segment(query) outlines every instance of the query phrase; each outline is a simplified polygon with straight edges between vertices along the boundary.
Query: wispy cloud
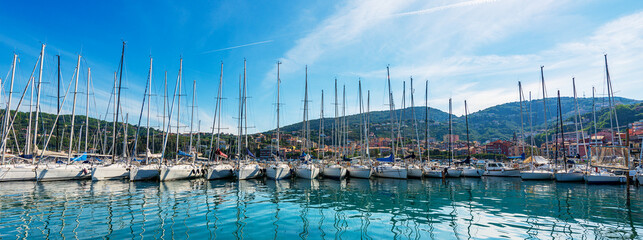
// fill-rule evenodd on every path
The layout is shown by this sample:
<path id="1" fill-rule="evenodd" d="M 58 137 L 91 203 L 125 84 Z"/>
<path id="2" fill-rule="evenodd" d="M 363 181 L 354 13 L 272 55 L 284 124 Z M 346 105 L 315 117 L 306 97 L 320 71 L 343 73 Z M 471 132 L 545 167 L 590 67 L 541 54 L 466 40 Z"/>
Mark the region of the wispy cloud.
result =
<path id="1" fill-rule="evenodd" d="M 206 54 L 210 53 L 223 51 L 228 50 L 245 47 L 257 45 L 269 43 L 273 42 L 275 40 L 265 40 L 267 41 L 263 41 L 246 44 L 229 47 L 218 49 L 206 51 L 201 54 Z"/>
<path id="2" fill-rule="evenodd" d="M 465 7 L 473 6 L 481 4 L 495 2 L 500 0 L 472 0 L 474 1 L 469 1 L 457 3 L 429 8 L 421 10 L 405 12 L 401 13 L 392 14 L 391 17 L 409 16 L 414 15 L 419 15 L 432 13 L 444 10 L 446 10 L 454 8 Z"/>

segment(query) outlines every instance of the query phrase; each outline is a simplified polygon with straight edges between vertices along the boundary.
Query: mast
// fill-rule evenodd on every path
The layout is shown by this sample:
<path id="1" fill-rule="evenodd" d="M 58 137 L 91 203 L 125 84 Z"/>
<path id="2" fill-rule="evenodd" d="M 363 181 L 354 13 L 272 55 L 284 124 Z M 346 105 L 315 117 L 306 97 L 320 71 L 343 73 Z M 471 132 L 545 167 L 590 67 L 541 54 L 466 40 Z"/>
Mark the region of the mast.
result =
<path id="1" fill-rule="evenodd" d="M 342 154 L 343 154 L 342 158 L 347 156 L 348 152 L 347 146 L 348 148 L 347 137 L 346 121 L 345 112 L 346 114 L 345 107 L 346 103 L 345 84 L 343 86 L 342 109 L 342 121 L 341 119 L 342 125 L 341 129 L 342 139 L 342 146 L 343 146 L 342 150 Z"/>
<path id="2" fill-rule="evenodd" d="M 217 143 L 216 147 L 218 151 L 219 147 L 220 139 L 220 129 L 218 125 L 215 127 L 215 123 L 219 122 L 220 125 L 220 105 L 222 89 L 223 64 L 223 60 L 221 63 L 221 69 L 220 74 L 219 85 L 218 89 L 213 122 L 211 138 L 210 145 L 210 161 L 212 158 L 212 156 L 214 152 L 213 143 L 214 137 L 214 132 L 216 128 L 217 130 Z M 218 160 L 219 156 L 217 153 L 215 156 L 216 160 Z"/>
<path id="3" fill-rule="evenodd" d="M 339 155 L 339 149 L 341 148 L 341 144 L 339 140 L 339 113 L 338 108 L 339 104 L 338 101 L 337 82 L 337 78 L 335 78 L 335 104 L 334 102 L 335 108 L 335 113 L 334 118 L 335 116 L 335 122 L 333 130 L 333 136 L 334 144 L 336 148 L 336 150 L 334 154 L 337 159 Z"/>
<path id="4" fill-rule="evenodd" d="M 71 124 L 70 137 L 68 152 L 67 164 L 70 164 L 71 160 L 71 155 L 73 143 L 74 131 L 75 119 L 75 115 L 77 92 L 78 82 L 80 70 L 80 63 L 81 57 L 79 54 L 77 64 L 75 76 L 76 76 L 75 83 L 74 93 L 73 97 L 72 114 Z"/>
<path id="5" fill-rule="evenodd" d="M 520 112 L 520 120 L 521 124 L 520 129 L 520 139 L 518 140 L 522 150 L 522 154 L 526 153 L 525 152 L 524 132 L 523 131 L 524 126 L 523 109 L 523 92 L 521 83 L 519 80 L 518 84 L 519 88 L 519 92 Z"/>
<path id="6" fill-rule="evenodd" d="M 426 80 L 425 85 L 425 129 L 426 127 L 425 141 L 427 152 L 427 162 L 431 161 L 430 160 L 430 144 L 429 139 L 430 135 L 429 128 L 429 114 L 428 95 L 428 80 Z"/>
<path id="7" fill-rule="evenodd" d="M 303 123 L 302 128 L 303 134 L 302 132 L 303 137 L 302 142 L 302 153 L 305 153 L 308 149 L 307 150 L 308 133 L 309 135 L 307 126 L 308 122 L 308 91 L 307 70 L 307 66 L 306 64 L 305 71 L 305 91 L 304 102 Z"/>
<path id="8" fill-rule="evenodd" d="M 86 84 L 86 109 L 85 130 L 85 145 L 84 152 L 87 153 L 88 149 L 88 143 L 89 123 L 89 84 L 91 77 L 91 70 L 88 66 L 88 74 Z"/>
<path id="9" fill-rule="evenodd" d="M 181 89 L 182 87 L 182 82 L 181 84 L 182 78 L 182 58 L 180 58 L 180 65 L 177 82 L 178 87 L 177 98 L 177 114 L 176 135 L 176 149 L 175 160 L 178 164 L 179 156 L 179 146 L 180 134 L 179 130 L 180 124 L 180 103 L 182 91 Z"/>
<path id="10" fill-rule="evenodd" d="M 452 132 L 453 134 L 452 127 L 452 100 L 450 97 L 449 102 L 449 127 L 448 143 L 450 155 L 449 160 L 449 165 L 450 167 L 453 160 L 453 155 L 452 136 Z"/>
<path id="11" fill-rule="evenodd" d="M 365 121 L 365 116 L 363 112 L 363 100 L 361 84 L 361 79 L 358 80 L 359 101 L 359 113 L 361 118 L 360 125 L 360 162 L 361 164 L 363 162 L 363 158 L 365 154 L 364 149 L 364 134 L 366 133 L 364 121 Z"/>
<path id="12" fill-rule="evenodd" d="M 366 151 L 367 159 L 369 159 L 369 163 L 370 161 L 370 156 L 369 137 L 369 132 L 370 112 L 370 90 L 368 90 L 367 93 L 367 104 L 365 130 Z"/>
<path id="13" fill-rule="evenodd" d="M 618 117 L 616 113 L 615 103 L 613 97 L 614 99 L 614 94 L 611 79 L 609 72 L 607 60 L 607 54 L 604 55 L 605 62 L 606 78 L 607 82 L 608 94 L 608 101 L 610 105 L 610 119 L 611 117 L 612 112 L 613 112 L 616 125 L 616 130 L 618 138 L 619 143 L 617 144 L 622 145 L 622 141 L 620 133 L 620 129 L 618 121 Z M 612 123 L 611 119 L 610 121 L 610 125 Z M 613 132 L 613 126 L 612 128 L 612 134 Z M 612 145 L 614 144 L 612 140 Z"/>
<path id="14" fill-rule="evenodd" d="M 247 127 L 248 129 L 247 122 L 247 82 L 246 63 L 246 59 L 244 59 L 244 68 L 243 89 L 243 110 L 244 116 L 243 120 L 245 141 L 245 148 L 247 152 L 249 151 L 248 144 L 248 134 Z M 248 154 L 246 154 L 247 158 Z"/>
<path id="15" fill-rule="evenodd" d="M 17 54 L 14 53 L 14 55 L 12 65 L 12 70 L 10 84 L 10 88 L 8 96 L 8 102 L 7 107 L 5 111 L 3 125 L 2 153 L 1 157 L 3 166 L 6 163 L 5 157 L 6 153 L 6 139 L 9 134 L 8 135 L 9 128 L 8 124 L 9 122 L 10 110 L 12 95 L 13 86 L 15 75 L 15 71 L 17 60 Z"/>
<path id="16" fill-rule="evenodd" d="M 149 162 L 149 156 L 150 150 L 149 146 L 150 130 L 150 108 L 151 102 L 152 72 L 152 66 L 153 60 L 151 56 L 150 59 L 150 66 L 148 75 L 149 75 L 148 81 L 148 85 L 149 91 L 147 95 L 147 110 L 146 131 L 146 144 L 145 159 L 145 163 L 148 164 Z"/>
<path id="17" fill-rule="evenodd" d="M 563 154 L 563 162 L 565 167 L 565 171 L 567 171 L 567 162 L 564 135 L 563 123 L 562 116 L 561 104 L 560 97 L 560 91 L 558 91 L 558 110 L 561 133 L 561 137 Z"/>
<path id="18" fill-rule="evenodd" d="M 544 66 L 541 65 L 541 77 L 542 85 L 543 99 L 544 113 L 543 111 L 544 116 L 545 130 L 546 153 L 547 155 L 545 156 L 549 157 L 550 154 L 548 136 L 547 113 L 546 96 L 547 98 L 546 92 L 544 76 L 543 70 Z"/>
<path id="19" fill-rule="evenodd" d="M 397 137 L 400 143 L 400 145 L 402 153 L 402 158 L 406 157 L 406 153 L 404 143 L 404 139 L 402 135 L 402 123 L 403 125 L 406 109 L 406 92 L 405 81 L 403 81 L 403 88 L 401 106 L 400 117 L 399 121 L 397 125 L 398 125 Z"/>
<path id="20" fill-rule="evenodd" d="M 422 153 L 420 149 L 420 144 L 418 128 L 416 116 L 415 114 L 414 97 L 413 79 L 411 76 L 410 83 L 410 87 L 411 95 L 410 93 L 411 101 L 411 112 L 413 120 L 414 129 L 416 137 L 417 145 L 418 160 L 419 159 L 421 159 Z"/>
<path id="21" fill-rule="evenodd" d="M 121 59 L 120 61 L 119 68 L 120 74 L 118 84 L 118 92 L 117 101 L 115 103 L 115 111 L 113 127 L 113 146 L 112 160 L 113 162 L 116 158 L 116 150 L 115 146 L 116 138 L 116 124 L 117 124 L 120 107 L 120 99 L 122 83 L 123 68 L 124 54 L 125 46 L 125 42 L 123 42 Z"/>
<path id="22" fill-rule="evenodd" d="M 580 112 L 580 110 L 577 98 L 577 93 L 575 84 L 575 80 L 576 79 L 572 78 L 573 84 L 574 99 L 575 103 L 578 122 L 579 125 L 580 123 L 580 132 L 581 130 L 580 136 L 582 139 L 583 143 L 583 147 L 585 154 L 585 156 L 589 156 L 587 154 L 587 147 L 585 143 L 585 136 L 583 131 L 582 118 Z M 577 153 L 580 157 L 579 148 L 579 136 L 578 129 L 576 133 L 577 141 L 576 139 L 577 145 Z"/>
<path id="23" fill-rule="evenodd" d="M 391 135 L 391 153 L 394 157 L 395 155 L 395 149 L 394 124 L 395 120 L 394 119 L 394 110 L 393 93 L 392 95 L 390 76 L 389 66 L 387 64 L 387 78 L 389 94 L 389 109 L 390 115 Z"/>
<path id="24" fill-rule="evenodd" d="M 324 137 L 322 137 L 322 135 L 324 132 L 324 107 L 323 109 L 324 103 L 324 92 L 322 88 L 321 93 L 320 120 L 319 137 L 319 141 L 318 148 L 321 153 L 318 153 L 318 156 L 321 156 L 320 159 L 324 159 L 324 148 L 323 150 L 324 142 Z"/>
<path id="25" fill-rule="evenodd" d="M 60 59 L 60 55 L 57 55 L 57 115 L 59 115 L 61 106 L 60 105 L 60 97 L 61 99 L 60 92 L 61 76 Z M 60 142 L 62 142 L 59 128 L 56 124 L 55 129 L 56 127 L 56 151 L 60 151 L 59 141 Z M 34 149 L 36 147 L 35 143 L 34 145 Z M 36 125 L 36 130 L 37 128 L 37 123 Z"/>
<path id="26" fill-rule="evenodd" d="M 166 116 L 166 107 L 169 107 L 167 103 L 168 98 L 167 93 L 168 95 L 167 82 L 167 71 L 165 71 L 164 74 L 164 81 L 163 100 L 163 109 L 162 122 L 163 124 L 162 129 L 163 139 L 165 139 L 166 133 L 170 129 L 166 129 L 166 123 L 165 121 L 168 116 Z M 164 154 L 160 157 L 162 158 L 161 160 L 165 158 Z M 163 147 L 163 151 L 164 153 L 164 148 Z M 162 161 L 159 162 L 159 163 L 160 164 Z"/>
<path id="27" fill-rule="evenodd" d="M 192 105 L 191 113 L 190 130 L 190 141 L 188 150 L 189 152 L 187 153 L 192 153 L 193 143 L 193 131 L 194 113 L 195 104 L 196 88 L 196 80 L 193 80 Z M 196 159 L 196 154 L 195 157 Z"/>
<path id="28" fill-rule="evenodd" d="M 29 154 L 31 153 L 30 148 L 31 140 L 31 136 L 30 136 L 32 128 L 32 109 L 33 103 L 34 79 L 32 75 L 29 79 L 29 81 L 28 85 L 30 85 L 31 91 L 30 90 L 29 110 L 29 118 L 26 136 L 25 149 L 25 154 Z"/>
<path id="29" fill-rule="evenodd" d="M 41 58 L 40 62 L 39 75 L 37 87 L 37 96 L 36 105 L 35 122 L 34 129 L 33 142 L 33 146 L 34 150 L 37 149 L 38 123 L 39 121 L 40 103 L 42 78 L 43 69 L 44 57 L 45 44 L 42 44 L 41 49 L 41 54 L 40 58 Z"/>
<path id="30" fill-rule="evenodd" d="M 469 132 L 468 117 L 468 113 L 467 102 L 465 99 L 464 103 L 465 111 L 465 122 L 466 126 L 467 142 L 467 159 L 469 159 L 471 158 L 470 149 L 470 141 Z M 523 150 L 524 152 L 524 148 L 523 146 Z"/>
<path id="31" fill-rule="evenodd" d="M 281 63 L 279 60 L 277 63 L 277 140 L 276 138 L 277 144 L 277 159 L 279 159 L 280 158 L 279 153 L 280 155 L 279 149 L 280 151 L 280 67 Z"/>
<path id="32" fill-rule="evenodd" d="M 594 133 L 595 138 L 597 135 L 596 112 L 595 95 L 595 89 L 596 88 L 592 87 L 592 107 L 593 117 Z"/>
<path id="33" fill-rule="evenodd" d="M 122 156 L 123 158 L 127 158 L 127 149 L 128 131 L 128 113 L 126 113 L 125 120 L 125 122 L 123 122 L 123 137 L 122 152 Z M 129 160 L 128 161 L 129 163 Z"/>
<path id="34" fill-rule="evenodd" d="M 534 148 L 533 147 L 535 144 L 534 140 L 534 136 L 532 120 L 532 100 L 531 91 L 529 91 L 529 114 L 528 112 L 529 117 L 530 139 L 530 143 L 531 147 L 530 147 L 532 154 L 531 153 L 532 157 L 534 155 L 533 152 Z"/>

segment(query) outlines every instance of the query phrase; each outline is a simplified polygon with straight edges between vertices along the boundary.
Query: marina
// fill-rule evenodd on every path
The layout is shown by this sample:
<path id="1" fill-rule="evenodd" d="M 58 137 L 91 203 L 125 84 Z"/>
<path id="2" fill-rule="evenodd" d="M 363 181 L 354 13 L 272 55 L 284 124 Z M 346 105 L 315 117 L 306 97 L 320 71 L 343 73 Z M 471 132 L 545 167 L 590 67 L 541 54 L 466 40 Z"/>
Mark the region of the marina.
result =
<path id="1" fill-rule="evenodd" d="M 635 188 L 628 192 L 623 185 L 591 185 L 545 181 L 522 181 L 518 178 L 482 177 L 478 178 L 403 180 L 385 178 L 334 180 L 330 179 L 310 180 L 299 178 L 277 181 L 262 179 L 240 181 L 228 180 L 185 180 L 161 182 L 94 181 L 26 182 L 0 182 L 0 238 L 66 239 L 109 238 L 128 239 L 133 238 L 178 239 L 281 239 L 285 238 L 340 239 L 429 239 L 508 238 L 517 239 L 536 238 L 602 238 L 639 239 L 643 228 L 643 201 L 643 188 Z"/>

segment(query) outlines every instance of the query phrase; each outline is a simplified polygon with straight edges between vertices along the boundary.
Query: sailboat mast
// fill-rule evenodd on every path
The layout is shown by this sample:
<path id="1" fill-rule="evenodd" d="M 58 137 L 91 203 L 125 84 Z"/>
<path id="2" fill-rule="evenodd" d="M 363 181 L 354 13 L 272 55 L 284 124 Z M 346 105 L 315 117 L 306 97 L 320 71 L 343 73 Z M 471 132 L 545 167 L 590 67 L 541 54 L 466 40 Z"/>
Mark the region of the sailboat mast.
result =
<path id="1" fill-rule="evenodd" d="M 550 153 L 548 137 L 548 128 L 547 121 L 548 123 L 547 115 L 547 111 L 546 96 L 547 98 L 546 92 L 544 76 L 543 70 L 544 66 L 540 65 L 541 71 L 541 80 L 542 84 L 543 100 L 543 107 L 544 105 L 543 111 L 545 127 L 545 133 L 546 153 L 548 157 Z"/>
<path id="2" fill-rule="evenodd" d="M 367 93 L 367 105 L 365 127 L 365 134 L 366 148 L 366 152 L 367 158 L 370 162 L 370 156 L 369 137 L 369 132 L 370 112 L 370 90 L 368 90 Z"/>
<path id="3" fill-rule="evenodd" d="M 178 163 L 179 157 L 179 151 L 180 131 L 179 129 L 180 125 L 180 114 L 181 116 L 180 108 L 181 104 L 180 103 L 182 91 L 182 62 L 182 58 L 180 58 L 180 65 L 177 82 L 178 87 L 177 98 L 177 109 L 176 136 L 176 148 L 175 161 L 177 161 Z"/>
<path id="4" fill-rule="evenodd" d="M 618 116 L 617 116 L 615 107 L 613 89 L 609 72 L 607 60 L 607 54 L 605 54 L 604 57 L 605 63 L 606 79 L 607 83 L 608 99 L 610 110 L 610 119 L 611 117 L 613 112 L 616 125 L 616 133 L 620 133 L 620 130 L 618 124 Z M 615 134 L 618 136 L 618 144 L 622 146 L 622 140 L 619 134 Z M 614 135 L 613 126 L 611 126 L 612 136 Z M 612 124 L 611 118 L 610 120 L 610 124 Z M 612 146 L 614 143 L 613 142 L 612 140 Z"/>
<path id="5" fill-rule="evenodd" d="M 26 136 L 25 149 L 25 154 L 29 154 L 31 153 L 30 148 L 31 140 L 31 136 L 30 136 L 32 128 L 32 118 L 33 112 L 32 110 L 33 102 L 34 80 L 33 76 L 29 78 L 30 91 L 29 110 L 29 119 Z"/>
<path id="6" fill-rule="evenodd" d="M 120 107 L 120 99 L 122 83 L 122 78 L 123 66 L 124 56 L 125 42 L 123 42 L 121 59 L 120 61 L 119 68 L 120 74 L 118 84 L 118 92 L 117 101 L 115 98 L 115 110 L 113 126 L 113 146 L 112 160 L 113 162 L 116 158 L 116 150 L 115 146 L 116 138 L 116 124 L 117 124 Z"/>
<path id="7" fill-rule="evenodd" d="M 394 130 L 395 126 L 394 113 L 394 109 L 393 96 L 391 87 L 390 74 L 389 67 L 387 64 L 387 79 L 389 94 L 389 107 L 390 115 L 391 135 L 391 153 L 394 157 L 395 155 L 395 141 Z"/>
<path id="8" fill-rule="evenodd" d="M 413 83 L 413 79 L 411 76 L 410 83 L 410 88 L 411 94 L 410 92 L 411 102 L 411 109 L 413 121 L 414 129 L 416 137 L 415 139 L 417 142 L 417 147 L 418 159 L 421 159 L 422 153 L 420 149 L 420 144 L 418 128 L 417 119 L 416 120 L 414 101 L 414 92 Z"/>
<path id="9" fill-rule="evenodd" d="M 68 155 L 67 164 L 70 164 L 71 160 L 71 156 L 73 143 L 74 134 L 75 116 L 77 93 L 78 82 L 80 70 L 80 63 L 81 57 L 82 56 L 78 55 L 77 65 L 76 70 L 75 77 L 76 75 L 75 82 L 72 109 L 71 127 L 70 134 L 70 139 L 68 151 Z"/>
<path id="10" fill-rule="evenodd" d="M 217 131 L 217 139 L 216 144 L 217 142 L 216 148 L 218 151 L 220 138 L 220 131 L 219 126 L 216 125 L 216 124 L 220 117 L 219 113 L 220 111 L 220 105 L 222 88 L 223 60 L 221 63 L 221 67 L 219 85 L 217 93 L 216 103 L 215 107 L 213 123 L 212 127 L 212 131 L 210 143 L 210 155 L 209 160 L 211 160 L 215 150 L 213 149 L 214 134 L 215 128 Z M 216 154 L 215 157 L 218 161 L 218 154 Z"/>
<path id="11" fill-rule="evenodd" d="M 277 149 L 276 148 L 277 153 L 276 154 L 278 158 L 280 158 L 279 154 L 280 144 L 280 67 L 281 63 L 279 60 L 277 63 L 277 104 L 276 108 L 277 112 L 277 131 L 276 135 Z"/>
<path id="12" fill-rule="evenodd" d="M 565 144 L 564 133 L 562 115 L 560 96 L 560 91 L 558 91 L 558 110 L 560 126 L 561 132 L 560 130 L 561 136 L 561 141 L 563 153 L 563 162 L 565 166 L 565 171 L 567 171 L 567 162 Z"/>
<path id="13" fill-rule="evenodd" d="M 193 145 L 193 130 L 194 114 L 196 91 L 196 80 L 193 80 L 192 102 L 191 111 L 190 130 L 190 140 L 189 144 L 188 153 L 189 155 L 192 151 Z"/>
<path id="14" fill-rule="evenodd" d="M 33 140 L 33 148 L 36 149 L 37 147 L 38 125 L 39 120 L 40 104 L 40 98 L 41 96 L 40 91 L 41 93 L 42 77 L 43 72 L 44 56 L 45 44 L 42 44 L 41 49 L 41 54 L 40 58 L 41 58 L 40 62 L 39 75 L 37 87 L 36 86 L 37 92 L 36 108 L 35 119 L 34 131 Z"/>
<path id="15" fill-rule="evenodd" d="M 128 113 L 126 113 L 125 117 L 125 121 L 123 124 L 123 137 L 122 152 L 122 156 L 123 158 L 127 158 L 127 150 L 128 132 L 128 122 L 129 118 L 128 117 Z M 129 163 L 129 160 L 128 161 Z"/>
<path id="16" fill-rule="evenodd" d="M 364 122 L 365 120 L 365 116 L 363 112 L 363 100 L 361 84 L 361 79 L 358 80 L 359 101 L 359 114 L 361 118 L 360 124 L 360 143 L 359 141 L 360 147 L 360 162 L 362 162 L 365 154 L 364 149 L 364 136 L 365 132 L 366 132 L 364 128 L 365 126 Z"/>
<path id="17" fill-rule="evenodd" d="M 244 117 L 243 119 L 244 125 L 245 147 L 246 151 L 249 151 L 248 136 L 248 132 L 247 127 L 248 129 L 247 122 L 247 78 L 246 65 L 246 61 L 244 58 L 244 68 L 243 89 L 243 107 Z"/>
<path id="18" fill-rule="evenodd" d="M 523 107 L 523 92 L 521 83 L 519 80 L 518 84 L 519 88 L 519 92 L 520 112 L 520 123 L 521 121 L 520 130 L 520 139 L 517 140 L 520 141 L 520 145 L 523 155 L 525 152 L 524 132 L 524 126 Z"/>
<path id="19" fill-rule="evenodd" d="M 533 157 L 533 146 L 535 146 L 534 137 L 533 127 L 532 118 L 532 98 L 531 91 L 529 91 L 529 113 L 528 113 L 530 133 L 530 143 L 531 147 L 530 147 L 532 154 L 531 154 Z"/>
<path id="20" fill-rule="evenodd" d="M 304 107 L 303 115 L 302 136 L 303 136 L 302 143 L 302 153 L 305 153 L 307 150 L 308 132 L 307 125 L 308 121 L 307 123 L 308 111 L 307 113 L 308 107 L 308 91 L 307 70 L 307 65 L 305 68 L 305 86 Z"/>
<path id="21" fill-rule="evenodd" d="M 14 53 L 14 56 L 12 66 L 12 71 L 10 83 L 10 88 L 8 96 L 8 100 L 7 107 L 5 111 L 4 121 L 3 125 L 2 154 L 1 156 L 3 165 L 6 164 L 6 159 L 5 161 L 6 155 L 6 138 L 10 135 L 8 134 L 9 128 L 8 124 L 9 122 L 10 110 L 12 95 L 13 86 L 15 75 L 15 71 L 17 60 L 17 54 Z"/>
<path id="22" fill-rule="evenodd" d="M 449 165 L 450 167 L 453 160 L 453 156 L 452 133 L 453 133 L 452 128 L 452 100 L 450 97 L 449 102 L 449 124 L 448 128 L 449 128 L 448 142 L 450 155 L 449 160 Z"/>
<path id="23" fill-rule="evenodd" d="M 319 137 L 319 141 L 318 148 L 322 154 L 318 153 L 318 156 L 321 156 L 320 159 L 324 159 L 324 153 L 325 155 L 324 148 L 324 141 L 325 137 L 321 136 L 324 134 L 324 92 L 322 88 L 321 93 L 321 97 L 320 116 L 320 120 Z"/>
<path id="24" fill-rule="evenodd" d="M 426 80 L 425 85 L 425 129 L 426 127 L 425 141 L 427 152 L 427 162 L 431 161 L 430 160 L 430 144 L 429 139 L 430 135 L 429 128 L 429 114 L 428 95 L 428 80 Z"/>
<path id="25" fill-rule="evenodd" d="M 577 98 L 577 93 L 575 83 L 575 79 L 573 78 L 572 77 L 573 85 L 574 99 L 576 108 L 577 122 L 580 126 L 580 132 L 581 130 L 580 136 L 582 140 L 583 144 L 583 149 L 586 156 L 587 156 L 587 146 L 585 143 L 585 135 L 583 131 L 583 127 L 581 114 L 580 113 L 580 109 Z M 578 129 L 576 133 L 577 141 L 576 139 L 577 145 L 577 151 L 578 155 L 580 155 L 579 150 L 579 136 Z"/>
<path id="26" fill-rule="evenodd" d="M 149 91 L 147 97 L 147 110 L 146 131 L 146 146 L 145 159 L 145 163 L 148 164 L 149 162 L 149 156 L 150 150 L 149 146 L 150 130 L 150 107 L 151 103 L 152 73 L 152 66 L 153 60 L 150 56 L 150 65 L 149 72 L 148 85 Z"/>
<path id="27" fill-rule="evenodd" d="M 469 159 L 471 158 L 470 149 L 470 139 L 469 132 L 468 115 L 468 111 L 467 102 L 465 99 L 464 103 L 465 111 L 465 120 L 467 139 L 467 159 Z M 524 153 L 524 148 L 523 151 Z"/>
<path id="28" fill-rule="evenodd" d="M 347 138 L 346 132 L 347 134 L 346 123 L 346 105 L 345 83 L 343 86 L 342 109 L 342 126 L 341 130 L 342 136 L 342 143 L 343 147 L 342 149 L 342 153 L 344 157 L 348 154 L 348 148 L 347 150 L 348 145 Z"/>
<path id="29" fill-rule="evenodd" d="M 339 105 L 338 101 L 337 82 L 337 78 L 335 78 L 335 83 L 334 87 L 335 91 L 335 103 L 334 101 L 335 109 L 335 113 L 334 118 L 335 116 L 335 121 L 333 130 L 333 136 L 334 144 L 336 148 L 336 150 L 334 154 L 336 159 L 339 155 L 339 150 L 341 146 L 341 144 L 339 140 L 339 116 L 338 105 Z"/>

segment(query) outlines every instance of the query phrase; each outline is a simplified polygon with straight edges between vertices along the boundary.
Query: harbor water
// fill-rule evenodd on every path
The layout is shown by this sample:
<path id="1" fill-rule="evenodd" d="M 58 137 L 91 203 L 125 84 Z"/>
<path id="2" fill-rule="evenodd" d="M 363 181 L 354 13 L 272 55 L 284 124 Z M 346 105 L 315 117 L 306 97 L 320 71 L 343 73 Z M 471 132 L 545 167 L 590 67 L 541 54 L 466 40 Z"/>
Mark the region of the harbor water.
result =
<path id="1" fill-rule="evenodd" d="M 274 239 L 553 239 L 594 239 L 599 238 L 642 239 L 643 225 L 643 188 L 632 187 L 628 193 L 624 185 L 607 186 L 547 181 L 522 181 L 518 178 L 446 179 L 402 180 L 375 178 L 377 179 L 319 180 L 248 180 L 244 181 L 224 180 L 210 181 L 202 180 L 160 182 L 86 181 L 36 182 L 0 182 L 0 239 Z"/>

